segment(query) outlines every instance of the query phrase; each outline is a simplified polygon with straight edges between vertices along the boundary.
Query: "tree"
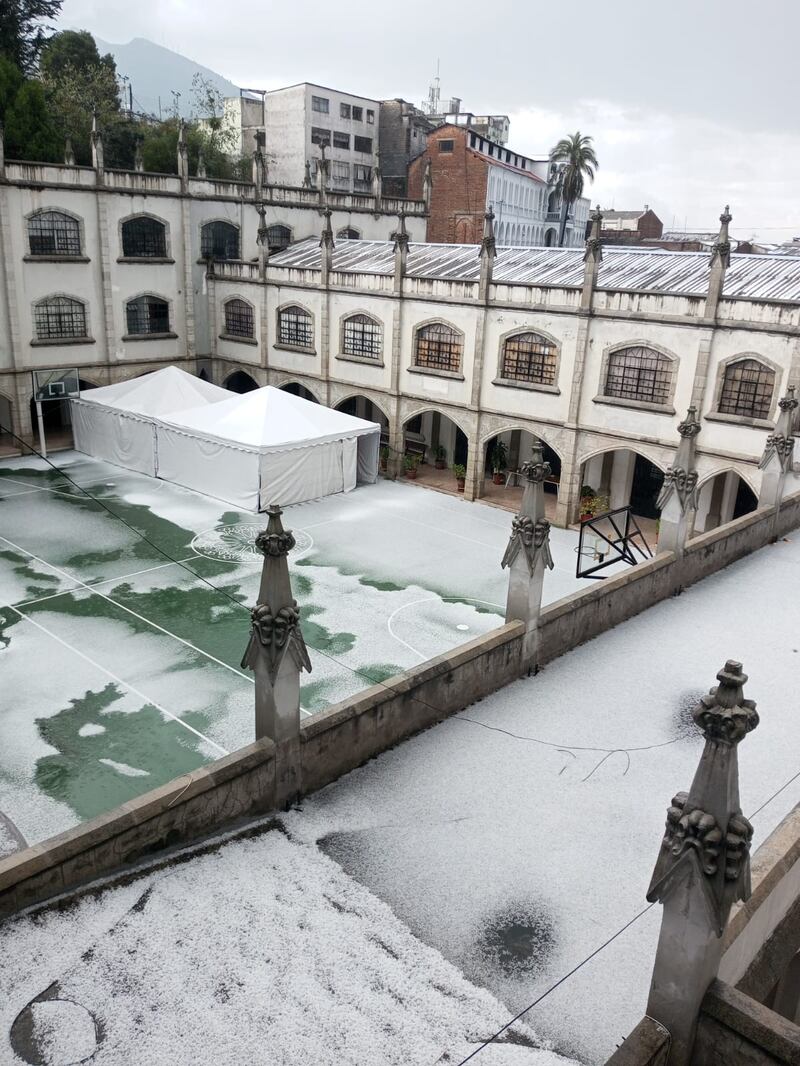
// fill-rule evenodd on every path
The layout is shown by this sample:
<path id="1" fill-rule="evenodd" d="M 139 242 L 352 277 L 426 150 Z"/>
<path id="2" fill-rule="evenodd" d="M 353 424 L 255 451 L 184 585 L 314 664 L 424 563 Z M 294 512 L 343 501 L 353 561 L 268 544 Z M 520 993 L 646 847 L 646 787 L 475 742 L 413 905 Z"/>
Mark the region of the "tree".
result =
<path id="1" fill-rule="evenodd" d="M 101 57 L 93 38 L 87 31 L 65 31 L 54 35 L 42 49 L 40 69 L 54 123 L 60 134 L 62 142 L 67 137 L 71 137 L 78 164 L 88 164 L 91 158 L 90 135 L 93 114 L 97 115 L 100 128 L 106 128 L 118 118 L 120 107 L 114 59 L 110 54 Z"/>
<path id="2" fill-rule="evenodd" d="M 550 153 L 550 164 L 558 168 L 556 187 L 561 199 L 561 215 L 559 231 L 559 247 L 563 246 L 566 226 L 570 210 L 574 204 L 583 194 L 585 177 L 593 181 L 599 165 L 593 146 L 593 137 L 583 135 L 578 131 L 559 140 Z"/>
<path id="3" fill-rule="evenodd" d="M 10 158 L 47 162 L 57 162 L 63 157 L 63 143 L 54 127 L 42 85 L 37 80 L 26 80 L 5 112 L 5 146 Z"/>
<path id="4" fill-rule="evenodd" d="M 31 75 L 35 72 L 41 49 L 48 39 L 51 27 L 46 24 L 46 20 L 55 18 L 60 12 L 64 0 L 3 0 L 0 4 L 0 53 L 10 60 L 26 75 Z"/>

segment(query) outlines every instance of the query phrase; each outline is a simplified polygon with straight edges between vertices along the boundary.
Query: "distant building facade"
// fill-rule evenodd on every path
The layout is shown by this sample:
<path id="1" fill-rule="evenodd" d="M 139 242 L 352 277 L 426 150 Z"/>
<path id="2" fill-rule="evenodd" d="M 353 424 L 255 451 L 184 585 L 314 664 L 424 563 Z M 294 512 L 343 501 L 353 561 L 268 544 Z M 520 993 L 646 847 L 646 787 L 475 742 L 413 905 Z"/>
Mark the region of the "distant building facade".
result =
<path id="1" fill-rule="evenodd" d="M 474 243 L 480 240 L 485 212 L 490 209 L 495 213 L 495 230 L 498 243 L 526 246 L 553 246 L 558 244 L 561 209 L 560 197 L 554 185 L 555 175 L 547 159 L 527 157 L 481 136 L 473 130 L 454 125 L 445 125 L 429 134 L 425 151 L 410 164 L 408 188 L 411 196 L 423 197 L 428 178 L 430 186 L 430 213 L 428 223 L 428 241 L 440 243 Z M 573 247 L 582 245 L 589 213 L 589 200 L 583 197 L 575 204 L 567 221 L 564 244 Z"/>
<path id="2" fill-rule="evenodd" d="M 384 191 L 390 196 L 406 196 L 408 187 L 408 167 L 413 160 L 425 151 L 427 135 L 436 128 L 436 124 L 416 106 L 401 98 L 381 101 L 379 129 L 380 163 Z"/>
<path id="3" fill-rule="evenodd" d="M 645 205 L 643 210 L 604 210 L 602 237 L 605 242 L 635 243 L 650 238 L 661 238 L 663 230 L 663 223 L 649 206 Z"/>
<path id="4" fill-rule="evenodd" d="M 265 93 L 266 123 L 266 151 L 270 180 L 278 184 L 299 187 L 306 180 L 306 163 L 311 164 L 312 178 L 323 145 L 330 164 L 329 183 L 331 188 L 345 192 L 370 193 L 378 160 L 380 105 L 377 101 L 309 83 L 299 84 Z"/>

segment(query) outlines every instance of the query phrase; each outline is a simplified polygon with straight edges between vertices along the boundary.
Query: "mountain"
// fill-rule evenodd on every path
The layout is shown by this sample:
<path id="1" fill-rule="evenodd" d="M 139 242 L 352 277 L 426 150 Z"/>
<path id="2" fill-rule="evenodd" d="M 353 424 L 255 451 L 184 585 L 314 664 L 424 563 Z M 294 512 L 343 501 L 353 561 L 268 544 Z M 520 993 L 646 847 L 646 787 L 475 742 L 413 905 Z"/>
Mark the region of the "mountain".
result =
<path id="1" fill-rule="evenodd" d="M 179 92 L 178 107 L 180 115 L 189 118 L 195 105 L 192 84 L 193 76 L 198 72 L 225 96 L 239 96 L 239 88 L 217 73 L 169 49 L 143 38 L 136 38 L 125 44 L 114 44 L 95 38 L 100 54 L 112 53 L 119 75 L 128 77 L 132 86 L 134 111 L 166 116 L 174 111 L 173 90 Z"/>

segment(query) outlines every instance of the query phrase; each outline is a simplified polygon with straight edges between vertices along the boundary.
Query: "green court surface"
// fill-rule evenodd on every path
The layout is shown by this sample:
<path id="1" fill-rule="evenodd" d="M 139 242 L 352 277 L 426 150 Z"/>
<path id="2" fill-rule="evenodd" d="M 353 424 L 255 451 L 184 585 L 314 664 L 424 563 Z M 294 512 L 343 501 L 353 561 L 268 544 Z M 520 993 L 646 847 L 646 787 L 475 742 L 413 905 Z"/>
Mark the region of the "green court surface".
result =
<path id="1" fill-rule="evenodd" d="M 261 559 L 252 546 L 263 519 L 201 495 L 70 452 L 56 455 L 55 463 L 113 514 L 40 460 L 13 458 L 0 462 L 0 854 L 39 841 L 250 742 L 253 738 L 253 680 L 239 664 L 248 638 L 249 610 L 257 593 Z M 501 624 L 507 578 L 498 566 L 510 525 L 509 513 L 402 484 L 384 483 L 286 509 L 284 523 L 298 539 L 289 561 L 314 672 L 303 677 L 302 705 L 305 716 Z M 574 534 L 554 529 L 555 563 L 548 599 L 573 591 Z"/>

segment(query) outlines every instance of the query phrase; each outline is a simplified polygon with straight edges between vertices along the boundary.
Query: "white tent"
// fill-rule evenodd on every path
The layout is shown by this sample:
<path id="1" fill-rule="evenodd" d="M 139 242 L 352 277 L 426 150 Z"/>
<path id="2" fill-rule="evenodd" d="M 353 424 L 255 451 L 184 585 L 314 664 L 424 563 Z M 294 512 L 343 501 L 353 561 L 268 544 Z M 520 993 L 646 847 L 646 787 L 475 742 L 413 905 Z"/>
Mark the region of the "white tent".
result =
<path id="1" fill-rule="evenodd" d="M 287 505 L 353 489 L 357 483 L 373 483 L 377 480 L 380 426 L 268 386 L 240 395 L 232 396 L 225 402 L 162 417 L 157 426 L 158 476 L 249 510 L 262 510 L 273 503 Z"/>
<path id="2" fill-rule="evenodd" d="M 77 450 L 133 470 L 155 476 L 157 467 L 155 425 L 156 417 L 198 406 L 215 404 L 230 399 L 231 393 L 173 366 L 128 380 L 84 392 L 79 399 L 70 400 L 75 446 Z"/>

